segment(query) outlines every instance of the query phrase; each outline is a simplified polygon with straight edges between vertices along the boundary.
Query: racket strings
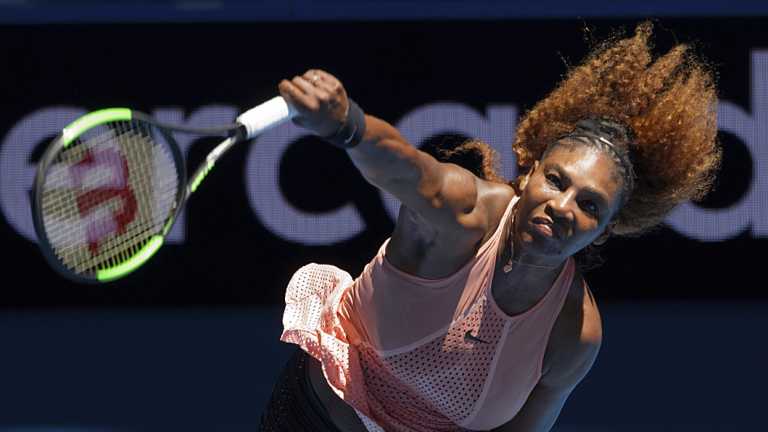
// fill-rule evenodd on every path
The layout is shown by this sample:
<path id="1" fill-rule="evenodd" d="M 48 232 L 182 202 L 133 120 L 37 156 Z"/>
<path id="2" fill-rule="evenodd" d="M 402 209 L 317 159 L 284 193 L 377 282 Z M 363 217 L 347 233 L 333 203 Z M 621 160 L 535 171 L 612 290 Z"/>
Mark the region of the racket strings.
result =
<path id="1" fill-rule="evenodd" d="M 66 262 L 74 260 L 80 262 L 84 260 L 78 256 L 83 242 L 79 237 L 83 237 L 82 226 L 72 222 L 79 219 L 77 203 L 77 190 L 90 189 L 92 184 L 104 184 L 106 180 L 104 173 L 92 170 L 87 177 L 73 176 L 73 168 L 85 158 L 86 152 L 98 148 L 112 140 L 111 131 L 108 130 L 84 142 L 79 139 L 66 150 L 59 154 L 46 175 L 42 201 L 42 212 L 47 236 L 55 248 L 58 256 Z"/>
<path id="2" fill-rule="evenodd" d="M 133 121 L 129 129 L 124 122 L 116 124 L 118 135 L 126 139 L 126 147 L 136 151 L 134 155 L 128 154 L 137 158 L 137 164 L 130 165 L 141 167 L 142 181 L 131 181 L 136 198 L 140 201 L 137 207 L 139 214 L 136 225 L 122 236 L 110 238 L 107 243 L 104 255 L 110 257 L 97 268 L 102 269 L 114 267 L 136 255 L 152 237 L 160 232 L 166 221 L 175 211 L 175 199 L 178 183 L 175 167 L 169 154 L 158 154 L 166 149 L 161 145 L 141 145 L 140 140 L 147 140 L 153 143 L 151 129 L 143 123 Z M 152 166 L 148 165 L 143 161 L 153 161 Z M 164 162 L 159 164 L 153 162 L 158 160 Z M 141 133 L 136 134 L 132 128 Z M 155 181 L 144 181 L 148 178 Z"/>
<path id="3" fill-rule="evenodd" d="M 168 216 L 170 205 L 161 204 L 174 202 L 178 181 L 173 170 L 162 175 L 155 175 L 155 163 L 146 163 L 158 160 L 156 153 L 164 147 L 153 144 L 151 130 L 142 123 L 133 122 L 129 123 L 117 123 L 115 126 L 128 159 L 133 171 L 129 181 L 133 196 L 138 200 L 136 222 L 122 235 L 111 237 L 106 241 L 104 255 L 109 258 L 100 264 L 99 269 L 111 268 L 131 258 L 156 234 L 160 231 Z M 165 163 L 158 166 L 173 166 L 169 156 L 165 155 Z M 138 176 L 135 170 L 139 169 Z"/>
<path id="4" fill-rule="evenodd" d="M 42 211 L 45 229 L 56 255 L 65 266 L 79 274 L 91 274 L 97 271 L 114 267 L 134 257 L 154 235 L 161 233 L 166 223 L 174 214 L 179 183 L 177 168 L 167 148 L 153 138 L 152 129 L 143 122 L 112 122 L 96 128 L 80 137 L 57 156 L 46 177 L 42 200 Z"/>

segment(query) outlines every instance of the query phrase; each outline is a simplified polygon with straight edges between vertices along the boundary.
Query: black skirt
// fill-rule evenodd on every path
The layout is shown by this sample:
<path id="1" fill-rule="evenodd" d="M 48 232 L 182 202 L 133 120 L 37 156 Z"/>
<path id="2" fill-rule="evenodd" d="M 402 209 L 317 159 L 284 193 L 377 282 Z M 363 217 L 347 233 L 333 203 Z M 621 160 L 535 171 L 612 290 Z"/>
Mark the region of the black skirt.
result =
<path id="1" fill-rule="evenodd" d="M 343 432 L 333 424 L 313 388 L 311 383 L 307 363 L 308 355 L 298 347 L 296 351 L 289 359 L 281 373 L 275 385 L 269 402 L 262 415 L 259 430 L 263 432 Z"/>

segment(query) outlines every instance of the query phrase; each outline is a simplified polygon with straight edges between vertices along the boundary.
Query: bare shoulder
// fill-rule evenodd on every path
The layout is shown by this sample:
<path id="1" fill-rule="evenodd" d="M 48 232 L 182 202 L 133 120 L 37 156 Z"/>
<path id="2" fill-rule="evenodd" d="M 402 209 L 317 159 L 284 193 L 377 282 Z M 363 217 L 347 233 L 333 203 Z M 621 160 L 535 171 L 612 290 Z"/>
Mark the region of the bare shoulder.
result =
<path id="1" fill-rule="evenodd" d="M 486 223 L 486 236 L 483 241 L 493 234 L 501 220 L 508 205 L 516 194 L 514 189 L 508 185 L 500 183 L 479 180 L 478 185 L 479 202 L 478 206 L 482 208 Z"/>
<path id="2" fill-rule="evenodd" d="M 515 194 L 514 189 L 504 184 L 491 182 L 475 177 L 475 204 L 467 213 L 457 212 L 455 223 L 449 224 L 439 224 L 403 203 L 389 244 L 386 251 L 387 259 L 394 265 L 407 273 L 426 278 L 438 278 L 450 275 L 463 266 L 474 254 L 479 247 L 493 234 L 501 219 L 508 204 Z"/>
<path id="3" fill-rule="evenodd" d="M 449 202 L 463 202 L 461 208 L 465 211 L 456 211 L 458 225 L 465 228 L 473 228 L 481 225 L 488 231 L 494 231 L 508 204 L 515 195 L 515 190 L 507 184 L 489 181 L 479 178 L 464 168 L 452 163 L 443 163 L 446 168 L 445 182 L 448 186 L 444 188 L 442 195 Z M 473 185 L 472 189 L 466 186 L 466 182 L 471 182 Z"/>
<path id="4" fill-rule="evenodd" d="M 568 296 L 561 312 L 557 319 L 552 331 L 545 356 L 543 375 L 540 381 L 546 385 L 556 387 L 575 387 L 587 374 L 597 358 L 602 342 L 602 323 L 597 303 L 583 276 L 577 271 L 571 286 Z"/>

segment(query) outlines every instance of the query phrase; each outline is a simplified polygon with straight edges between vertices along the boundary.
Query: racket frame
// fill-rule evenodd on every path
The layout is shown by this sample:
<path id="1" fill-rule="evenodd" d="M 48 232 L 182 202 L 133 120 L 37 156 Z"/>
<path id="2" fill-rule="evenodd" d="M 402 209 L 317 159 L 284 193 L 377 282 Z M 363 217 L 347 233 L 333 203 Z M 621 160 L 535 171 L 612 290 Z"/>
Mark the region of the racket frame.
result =
<path id="1" fill-rule="evenodd" d="M 122 277 L 132 272 L 149 260 L 162 245 L 165 237 L 172 228 L 186 201 L 212 169 L 218 159 L 236 144 L 247 140 L 296 116 L 298 112 L 279 95 L 239 115 L 235 123 L 214 127 L 193 127 L 170 124 L 158 121 L 147 114 L 127 108 L 109 108 L 90 112 L 69 123 L 46 149 L 38 165 L 33 189 L 32 208 L 34 229 L 39 239 L 38 243 L 47 261 L 60 274 L 66 278 L 77 282 L 96 283 L 108 282 Z M 175 206 L 160 232 L 151 237 L 139 251 L 126 261 L 106 270 L 97 270 L 94 277 L 87 277 L 76 273 L 63 265 L 57 256 L 45 231 L 41 212 L 42 204 L 42 192 L 45 182 L 45 174 L 48 168 L 59 152 L 91 128 L 115 121 L 138 121 L 151 125 L 153 129 L 162 134 L 167 143 L 179 176 Z M 205 160 L 200 164 L 191 177 L 187 177 L 187 172 L 185 159 L 171 132 L 183 132 L 206 136 L 228 136 L 208 153 Z"/>
<path id="2" fill-rule="evenodd" d="M 135 270 L 149 260 L 162 245 L 166 234 L 171 230 L 187 199 L 212 168 L 216 160 L 233 145 L 245 139 L 245 133 L 242 125 L 235 123 L 217 127 L 208 128 L 190 127 L 159 122 L 147 114 L 126 108 L 108 108 L 85 114 L 72 122 L 61 131 L 47 147 L 38 164 L 33 189 L 32 205 L 33 225 L 39 241 L 39 245 L 47 262 L 61 275 L 74 282 L 97 284 L 111 281 L 122 277 Z M 144 123 L 151 126 L 151 130 L 162 135 L 176 167 L 179 178 L 174 207 L 161 231 L 150 238 L 135 255 L 122 263 L 108 269 L 95 271 L 94 276 L 90 277 L 75 273 L 64 265 L 57 256 L 44 228 L 43 217 L 41 211 L 43 190 L 45 183 L 45 174 L 59 153 L 87 131 L 104 124 L 119 121 Z M 228 135 L 228 137 L 211 152 L 196 170 L 189 184 L 185 159 L 171 132 L 183 132 L 197 134 L 203 136 Z M 226 143 L 226 148 L 220 149 Z"/>

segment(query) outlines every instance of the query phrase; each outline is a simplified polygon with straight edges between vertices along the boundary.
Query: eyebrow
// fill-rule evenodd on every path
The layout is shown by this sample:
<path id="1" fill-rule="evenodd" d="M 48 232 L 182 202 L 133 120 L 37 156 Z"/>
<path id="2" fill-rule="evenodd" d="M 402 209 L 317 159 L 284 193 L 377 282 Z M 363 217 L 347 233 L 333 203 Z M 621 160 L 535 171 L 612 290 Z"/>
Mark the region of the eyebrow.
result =
<path id="1" fill-rule="evenodd" d="M 590 186 L 585 186 L 581 189 L 598 200 L 600 205 L 607 206 L 608 202 L 608 199 L 606 194 Z M 544 170 L 553 169 L 558 172 L 560 176 L 566 179 L 569 184 L 572 184 L 571 178 L 564 170 L 559 164 L 549 162 L 544 166 Z"/>

